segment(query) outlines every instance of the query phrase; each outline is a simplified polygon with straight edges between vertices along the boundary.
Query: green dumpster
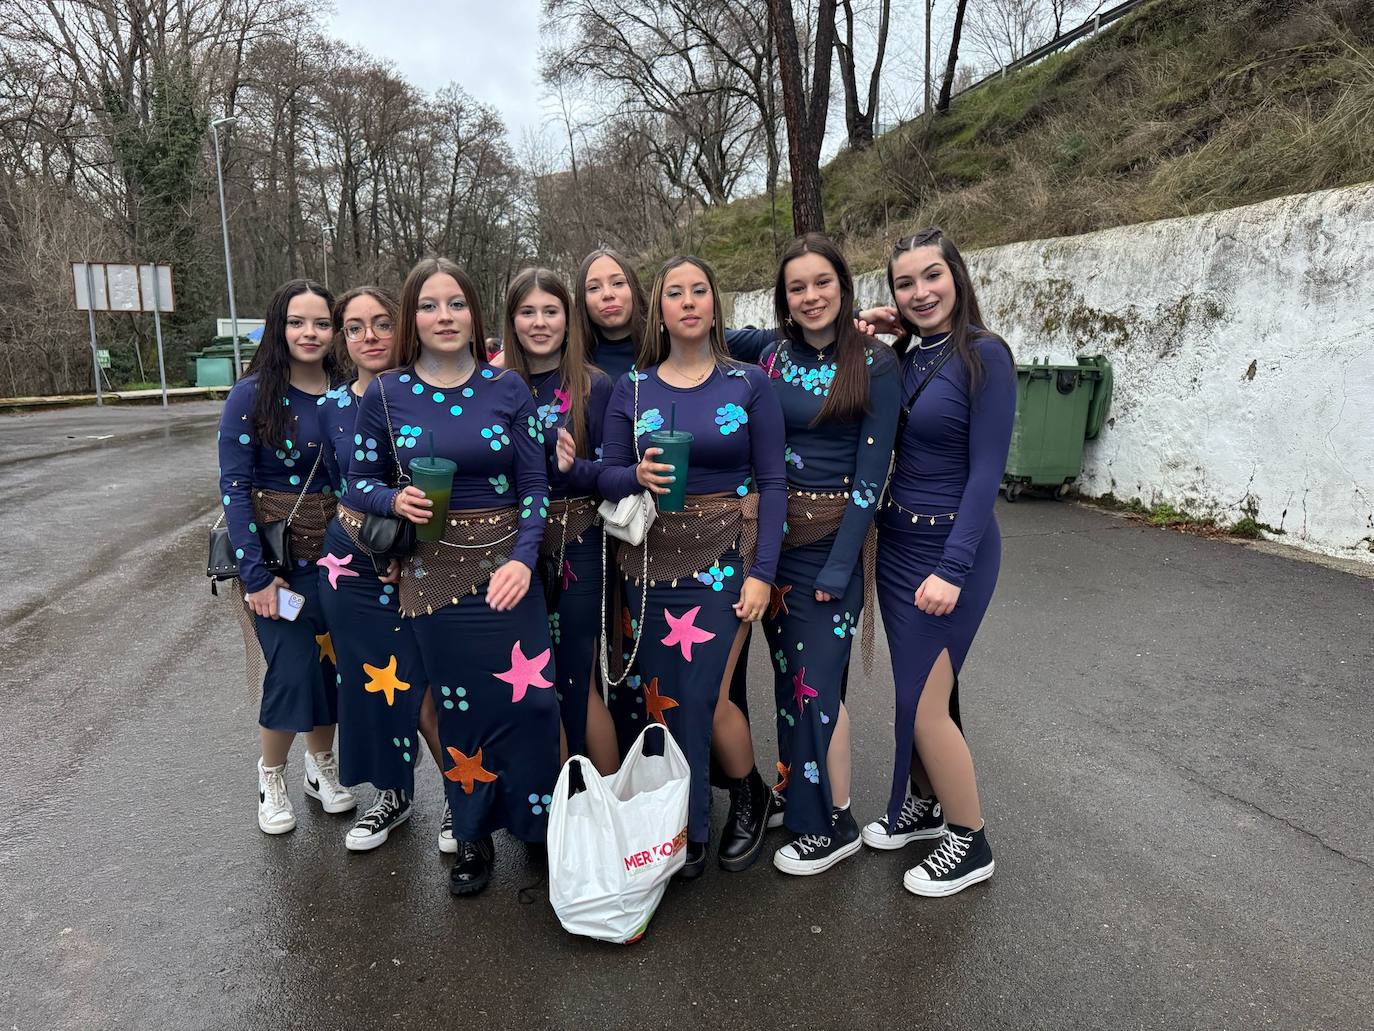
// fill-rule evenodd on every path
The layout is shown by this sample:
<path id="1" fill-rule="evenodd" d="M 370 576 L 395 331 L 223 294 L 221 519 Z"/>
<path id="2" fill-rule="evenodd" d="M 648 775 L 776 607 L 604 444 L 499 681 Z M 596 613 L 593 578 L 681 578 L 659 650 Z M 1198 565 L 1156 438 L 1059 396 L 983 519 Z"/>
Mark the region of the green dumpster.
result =
<path id="1" fill-rule="evenodd" d="M 235 381 L 233 370 L 234 351 L 232 337 L 216 337 L 201 351 L 190 356 L 195 362 L 194 384 L 199 387 L 222 386 L 231 386 Z M 240 336 L 240 355 L 245 367 L 256 352 L 258 344 Z"/>
<path id="2" fill-rule="evenodd" d="M 1027 486 L 1053 489 L 1055 497 L 1063 497 L 1080 473 L 1085 440 L 1095 438 L 1104 426 L 1112 391 L 1112 368 L 1107 358 L 1100 356 L 1079 356 L 1075 365 L 1058 365 L 1039 361 L 1017 366 L 1017 410 L 1002 488 L 1008 501 L 1014 501 Z"/>

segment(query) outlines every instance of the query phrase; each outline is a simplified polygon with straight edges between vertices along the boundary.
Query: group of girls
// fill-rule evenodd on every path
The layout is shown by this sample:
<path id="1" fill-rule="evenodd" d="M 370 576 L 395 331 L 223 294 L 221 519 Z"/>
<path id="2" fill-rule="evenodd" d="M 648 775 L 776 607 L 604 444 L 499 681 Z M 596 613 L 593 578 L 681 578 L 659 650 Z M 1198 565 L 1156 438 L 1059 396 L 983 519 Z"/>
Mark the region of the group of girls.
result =
<path id="1" fill-rule="evenodd" d="M 713 784 L 729 789 L 730 807 L 716 851 L 723 870 L 744 871 L 760 856 L 768 827 L 785 825 L 791 836 L 772 861 L 785 874 L 818 874 L 860 850 L 934 839 L 936 847 L 903 880 L 914 894 L 947 896 L 993 873 L 971 758 L 958 721 L 957 676 L 996 585 L 1001 545 L 993 509 L 1015 415 L 1014 372 L 1007 345 L 985 328 L 962 256 L 937 229 L 899 241 L 887 266 L 894 306 L 857 312 L 849 267 L 824 235 L 799 236 L 782 255 L 774 289 L 777 329 L 727 331 L 712 269 L 692 256 L 666 262 L 646 299 L 632 267 L 612 250 L 588 255 L 569 289 L 547 269 L 525 269 L 507 289 L 500 359 L 488 357 L 482 305 L 469 275 L 444 258 L 423 259 L 408 274 L 398 304 L 384 290 L 361 286 L 338 299 L 304 279 L 285 284 L 270 302 L 260 351 L 226 402 L 219 439 L 222 503 L 239 562 L 240 595 L 266 664 L 260 713 L 259 827 L 274 835 L 296 826 L 284 772 L 294 733 L 307 733 L 304 792 L 333 814 L 358 806 L 349 786 L 372 784 L 376 796 L 344 838 L 349 850 L 375 849 L 410 815 L 421 748 L 434 757 L 446 798 L 438 847 L 456 855 L 448 885 L 456 896 L 480 892 L 493 876 L 495 830 L 539 845 L 561 759 L 580 753 L 609 773 L 648 723 L 666 723 L 692 769 L 683 879 L 705 871 Z M 875 592 L 892 654 L 896 715 L 892 790 L 884 814 L 861 829 L 850 810 L 850 721 L 845 699 L 853 638 L 870 643 Z M 761 621 L 772 663 L 777 781 L 771 788 L 760 775 L 741 672 L 752 626 Z M 667 490 L 686 477 L 683 511 L 659 513 L 642 545 L 619 544 L 600 528 L 597 503 Z M 366 525 L 389 518 L 441 529 L 398 560 L 370 553 Z M 457 468 L 446 513 L 409 480 L 412 458 L 449 458 Z M 257 524 L 289 517 L 290 565 L 266 568 Z M 693 434 L 687 469 L 666 464 L 651 435 L 668 424 Z M 280 587 L 306 600 L 295 621 L 282 619 Z M 869 336 L 875 328 L 898 335 L 893 347 Z"/>

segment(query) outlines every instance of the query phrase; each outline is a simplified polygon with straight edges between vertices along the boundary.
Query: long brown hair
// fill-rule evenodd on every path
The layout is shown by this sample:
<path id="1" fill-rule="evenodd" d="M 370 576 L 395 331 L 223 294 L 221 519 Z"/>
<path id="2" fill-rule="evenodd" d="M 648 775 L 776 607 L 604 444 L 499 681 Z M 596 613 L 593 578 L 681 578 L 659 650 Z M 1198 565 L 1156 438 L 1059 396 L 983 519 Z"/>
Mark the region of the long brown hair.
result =
<path id="1" fill-rule="evenodd" d="M 867 410 L 869 400 L 868 343 L 866 336 L 855 327 L 849 314 L 854 309 L 854 292 L 851 272 L 841 252 L 827 236 L 818 232 L 810 232 L 794 239 L 784 250 L 780 258 L 774 291 L 775 315 L 788 342 L 808 348 L 802 329 L 790 316 L 786 290 L 785 274 L 788 263 L 806 254 L 816 254 L 828 262 L 833 269 L 840 288 L 840 302 L 835 322 L 836 348 L 836 371 L 824 403 L 811 425 L 815 426 L 827 421 L 844 422 L 856 420 Z"/>
<path id="2" fill-rule="evenodd" d="M 572 313 L 569 322 L 569 340 L 578 340 L 584 355 L 594 362 L 598 337 L 596 325 L 592 321 L 586 298 L 586 283 L 591 265 L 602 257 L 609 258 L 619 266 L 630 289 L 631 317 L 627 327 L 629 339 L 636 344 L 642 339 L 646 316 L 646 300 L 640 281 L 632 265 L 618 252 L 612 249 L 602 248 L 591 252 L 583 259 L 574 281 Z"/>
<path id="3" fill-rule="evenodd" d="M 698 257 L 684 255 L 670 258 L 659 271 L 653 283 L 644 331 L 637 350 L 636 367 L 643 370 L 662 363 L 670 354 L 669 336 L 663 323 L 661 305 L 666 275 L 682 265 L 692 265 L 702 272 L 712 293 L 712 322 L 709 339 L 711 352 L 717 365 L 739 365 L 732 358 L 725 341 L 723 307 L 714 272 L 708 264 Z"/>
<path id="4" fill-rule="evenodd" d="M 893 265 L 902 253 L 921 247 L 937 246 L 943 259 L 949 268 L 955 285 L 955 303 L 952 315 L 950 340 L 968 371 L 970 393 L 977 392 L 985 377 L 982 361 L 972 343 L 980 335 L 996 339 L 1006 348 L 1005 342 L 986 330 L 974 287 L 966 264 L 956 245 L 944 235 L 940 228 L 931 227 L 899 240 L 894 247 L 887 266 L 887 283 L 895 301 Z M 897 312 L 904 331 L 893 346 L 898 356 L 904 356 L 913 338 L 919 336 L 919 329 L 908 320 L 899 307 Z"/>
<path id="5" fill-rule="evenodd" d="M 479 366 L 486 362 L 484 325 L 480 298 L 476 284 L 463 268 L 447 258 L 431 256 L 420 260 L 411 270 L 407 276 L 402 289 L 395 341 L 397 367 L 406 367 L 415 364 L 420 355 L 421 345 L 416 326 L 416 316 L 420 293 L 424 283 L 432 276 L 445 273 L 455 280 L 463 294 L 471 314 L 472 336 L 468 343 L 470 352 Z"/>
<path id="6" fill-rule="evenodd" d="M 346 379 L 352 380 L 356 374 L 356 368 L 347 350 L 347 342 L 344 333 L 344 320 L 348 306 L 355 300 L 366 296 L 374 300 L 383 308 L 395 327 L 391 343 L 391 359 L 388 367 L 395 366 L 398 340 L 396 335 L 399 330 L 399 308 L 397 300 L 389 291 L 374 285 L 363 285 L 348 290 L 335 301 L 331 311 L 335 333 L 334 354 L 338 367 Z"/>
<path id="7" fill-rule="evenodd" d="M 283 446 L 288 435 L 288 425 L 292 412 L 284 402 L 290 385 L 291 357 L 285 333 L 290 302 L 300 294 L 311 293 L 323 298 L 327 309 L 333 306 L 333 294 L 315 281 L 297 278 L 284 283 L 272 296 L 267 305 L 264 330 L 257 350 L 248 368 L 248 374 L 257 377 L 251 424 L 258 440 L 265 445 Z M 322 366 L 329 385 L 333 386 L 338 381 L 338 369 L 332 340 L 330 349 L 325 355 Z"/>
<path id="8" fill-rule="evenodd" d="M 515 328 L 515 314 L 531 292 L 539 290 L 555 296 L 563 307 L 565 318 L 565 329 L 558 366 L 561 388 L 567 396 L 569 406 L 567 424 L 575 442 L 577 454 L 587 456 L 586 405 L 591 388 L 592 374 L 580 337 L 571 333 L 571 304 L 567 287 L 557 274 L 547 268 L 526 268 L 517 274 L 508 287 L 505 308 L 505 368 L 518 373 L 529 385 L 531 378 L 529 358 Z"/>

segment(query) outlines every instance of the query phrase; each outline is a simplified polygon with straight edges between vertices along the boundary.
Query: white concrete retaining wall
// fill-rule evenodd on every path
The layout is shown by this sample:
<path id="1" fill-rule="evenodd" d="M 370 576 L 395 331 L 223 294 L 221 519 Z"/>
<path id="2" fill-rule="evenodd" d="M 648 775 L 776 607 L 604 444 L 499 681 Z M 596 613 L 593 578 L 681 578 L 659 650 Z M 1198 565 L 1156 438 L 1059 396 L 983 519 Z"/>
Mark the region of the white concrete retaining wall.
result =
<path id="1" fill-rule="evenodd" d="M 1134 225 L 1079 236 L 988 248 L 967 255 L 988 325 L 1007 339 L 1019 362 L 1038 357 L 1070 362 L 1076 353 L 1106 353 L 1115 367 L 1115 395 L 1107 427 L 1087 448 L 1080 493 L 1162 503 L 1229 523 L 1248 515 L 1283 532 L 1281 540 L 1317 551 L 1374 562 L 1374 184 L 1286 198 L 1205 215 Z M 771 325 L 771 292 L 736 294 L 731 325 Z M 861 275 L 856 285 L 861 305 L 888 303 L 884 273 Z"/>

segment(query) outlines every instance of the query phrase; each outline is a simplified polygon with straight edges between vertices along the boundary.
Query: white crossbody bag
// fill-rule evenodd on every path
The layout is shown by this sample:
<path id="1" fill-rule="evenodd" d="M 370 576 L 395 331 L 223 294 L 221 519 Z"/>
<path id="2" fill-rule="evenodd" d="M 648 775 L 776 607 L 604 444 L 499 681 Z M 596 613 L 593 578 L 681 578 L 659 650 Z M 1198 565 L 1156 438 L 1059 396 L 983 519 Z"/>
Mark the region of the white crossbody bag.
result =
<path id="1" fill-rule="evenodd" d="M 616 502 L 603 500 L 598 507 L 598 513 L 603 521 L 605 533 L 633 546 L 642 546 L 657 515 L 656 501 L 652 492 L 646 489 Z M 635 377 L 632 433 L 637 465 L 642 459 L 638 443 L 637 427 L 639 403 L 639 372 L 631 370 Z"/>

